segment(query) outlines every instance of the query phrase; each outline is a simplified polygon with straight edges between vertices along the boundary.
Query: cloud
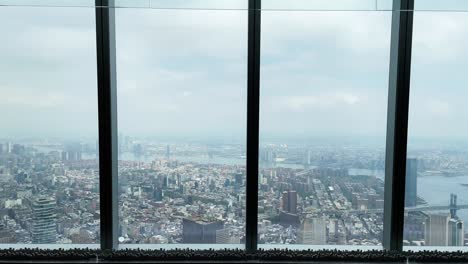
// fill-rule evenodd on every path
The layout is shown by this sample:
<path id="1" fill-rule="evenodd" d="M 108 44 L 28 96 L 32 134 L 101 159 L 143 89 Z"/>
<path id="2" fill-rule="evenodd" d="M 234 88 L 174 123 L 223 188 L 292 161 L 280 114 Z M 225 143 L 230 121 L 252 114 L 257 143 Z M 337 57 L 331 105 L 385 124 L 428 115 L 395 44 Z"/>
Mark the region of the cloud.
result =
<path id="1" fill-rule="evenodd" d="M 346 105 L 350 106 L 354 105 L 359 102 L 360 98 L 356 95 L 347 93 L 335 92 L 336 93 L 322 94 L 313 95 L 293 96 L 287 96 L 273 99 L 269 106 L 277 105 L 281 106 L 291 111 L 305 111 L 309 110 L 314 107 L 325 108 L 330 108 L 337 107 L 342 108 L 346 106 Z"/>
<path id="2" fill-rule="evenodd" d="M 183 10 L 117 9 L 117 57 L 119 108 L 119 127 L 134 133 L 158 134 L 225 133 L 237 132 L 245 135 L 247 74 L 247 10 Z M 391 12 L 372 12 L 264 11 L 262 15 L 261 115 L 262 129 L 272 133 L 290 133 L 295 130 L 345 134 L 357 131 L 370 134 L 385 134 L 385 128 L 390 40 Z M 24 114 L 40 107 L 42 115 L 53 121 L 60 121 L 61 132 L 71 134 L 79 130 L 94 130 L 96 125 L 91 114 L 97 107 L 96 64 L 94 25 L 94 10 L 90 8 L 22 8 L 0 8 L 0 31 L 6 40 L 0 44 L 0 69 L 4 74 L 0 80 L 4 108 L 15 106 L 9 113 L 11 117 L 3 123 L 12 131 L 26 127 L 21 122 L 34 124 L 38 116 Z M 456 88 L 453 82 L 464 83 L 462 73 L 455 81 L 453 75 L 464 70 L 462 61 L 468 41 L 464 32 L 468 25 L 465 14 L 419 13 L 415 14 L 414 61 L 414 83 L 436 99 L 442 91 L 429 81 L 438 78 L 447 82 L 447 89 L 455 89 L 459 95 L 464 87 Z M 453 99 L 445 98 L 426 104 L 418 103 L 417 107 L 442 118 L 454 113 Z M 229 8 L 234 1 L 195 1 L 194 5 L 213 6 L 217 8 Z M 79 127 L 66 125 L 72 115 L 76 119 L 81 116 Z M 186 1 L 170 2 L 171 6 L 185 5 Z M 155 6 L 169 3 L 152 1 Z M 50 126 L 51 134 L 57 126 Z"/>
<path id="3" fill-rule="evenodd" d="M 462 58 L 467 58 L 466 46 L 468 45 L 468 38 L 466 35 L 466 30 L 468 27 L 468 18 L 464 12 L 460 13 L 450 12 L 415 12 L 414 19 L 413 56 L 413 61 L 418 63 L 443 64 L 447 65 L 457 63 Z"/>
<path id="4" fill-rule="evenodd" d="M 183 94 L 184 97 L 188 97 L 192 95 L 192 92 L 188 91 L 184 91 Z"/>
<path id="5" fill-rule="evenodd" d="M 425 105 L 427 112 L 428 115 L 433 117 L 444 118 L 450 117 L 452 113 L 452 109 L 449 103 L 441 100 L 434 99 L 426 102 L 426 105 Z"/>

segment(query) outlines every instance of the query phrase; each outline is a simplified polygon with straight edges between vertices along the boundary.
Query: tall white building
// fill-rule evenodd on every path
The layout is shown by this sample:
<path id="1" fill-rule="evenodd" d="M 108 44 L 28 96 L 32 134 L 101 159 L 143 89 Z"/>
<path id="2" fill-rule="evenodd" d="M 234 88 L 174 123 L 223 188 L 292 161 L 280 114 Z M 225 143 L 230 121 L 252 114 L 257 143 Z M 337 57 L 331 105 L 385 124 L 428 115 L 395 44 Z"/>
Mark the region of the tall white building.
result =
<path id="1" fill-rule="evenodd" d="M 449 222 L 448 227 L 448 246 L 464 246 L 464 224 L 462 220 L 452 218 Z"/>
<path id="2" fill-rule="evenodd" d="M 425 246 L 463 246 L 464 238 L 464 226 L 463 221 L 456 218 L 451 218 L 450 214 L 430 214 L 426 222 L 425 231 Z"/>

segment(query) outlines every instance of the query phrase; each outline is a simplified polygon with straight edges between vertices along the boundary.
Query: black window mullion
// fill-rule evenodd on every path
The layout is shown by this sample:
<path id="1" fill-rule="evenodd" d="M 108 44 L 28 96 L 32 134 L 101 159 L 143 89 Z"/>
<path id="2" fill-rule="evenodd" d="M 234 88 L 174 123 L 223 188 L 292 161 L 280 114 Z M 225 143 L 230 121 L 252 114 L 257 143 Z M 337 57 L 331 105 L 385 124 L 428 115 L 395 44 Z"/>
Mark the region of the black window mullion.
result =
<path id="1" fill-rule="evenodd" d="M 384 218 L 383 245 L 385 249 L 401 251 L 403 246 L 404 210 L 406 167 L 408 121 L 411 61 L 413 24 L 414 0 L 394 0 L 392 15 L 392 23 L 389 78 L 386 148 L 385 177 Z"/>
<path id="2" fill-rule="evenodd" d="M 248 91 L 247 96 L 247 141 L 246 188 L 246 250 L 252 251 L 257 249 L 258 223 L 258 178 L 259 134 L 259 121 L 260 63 L 260 56 L 261 10 L 261 0 L 249 0 L 248 7 L 248 68 L 247 87 Z"/>
<path id="3" fill-rule="evenodd" d="M 113 0 L 95 0 L 96 18 L 97 66 L 99 127 L 99 140 L 100 202 L 100 237 L 101 249 L 117 249 L 118 245 L 118 176 L 117 172 L 118 166 L 117 145 L 117 115 L 116 74 L 116 63 L 115 59 L 116 55 L 115 44 L 115 12 L 113 6 Z"/>

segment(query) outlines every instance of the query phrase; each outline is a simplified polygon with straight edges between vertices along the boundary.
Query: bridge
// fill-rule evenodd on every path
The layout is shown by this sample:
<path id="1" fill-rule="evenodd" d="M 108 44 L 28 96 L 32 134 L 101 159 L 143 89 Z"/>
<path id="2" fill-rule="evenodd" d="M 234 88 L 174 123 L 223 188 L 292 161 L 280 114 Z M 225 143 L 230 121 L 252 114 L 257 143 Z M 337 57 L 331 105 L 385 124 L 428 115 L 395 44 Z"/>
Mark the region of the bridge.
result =
<path id="1" fill-rule="evenodd" d="M 431 205 L 425 205 L 413 207 L 405 207 L 405 212 L 426 211 L 438 211 L 449 210 L 452 215 L 456 215 L 457 210 L 468 209 L 468 204 L 460 205 L 457 204 L 457 195 L 451 193 L 450 198 L 450 205 L 442 205 L 438 206 L 438 205 L 433 206 Z M 375 213 L 383 213 L 383 209 L 361 209 L 341 210 L 336 209 L 334 210 L 322 210 L 321 212 L 326 214 L 341 213 L 354 213 L 358 214 Z"/>

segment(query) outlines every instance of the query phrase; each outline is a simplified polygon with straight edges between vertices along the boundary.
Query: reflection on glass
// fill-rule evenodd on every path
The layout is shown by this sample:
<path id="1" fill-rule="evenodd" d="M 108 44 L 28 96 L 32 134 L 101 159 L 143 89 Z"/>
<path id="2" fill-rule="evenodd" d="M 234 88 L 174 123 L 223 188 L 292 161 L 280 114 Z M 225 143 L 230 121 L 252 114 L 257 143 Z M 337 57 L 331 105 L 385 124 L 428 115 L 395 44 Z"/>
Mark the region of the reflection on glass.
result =
<path id="1" fill-rule="evenodd" d="M 352 11 L 374 11 L 378 10 L 385 11 L 392 11 L 392 0 L 332 0 L 334 1 L 326 0 L 291 0 L 287 1 L 279 0 L 262 0 L 262 9 L 269 10 L 297 10 L 336 11 L 345 11 L 343 10 Z"/>
<path id="2" fill-rule="evenodd" d="M 0 109 L 3 114 L 0 132 L 0 243 L 16 244 L 82 244 L 99 243 L 99 169 L 97 157 L 97 138 L 98 132 L 94 9 L 8 7 L 0 7 L 0 32 L 4 40 L 0 44 L 0 71 L 3 75 L 0 79 Z"/>
<path id="3" fill-rule="evenodd" d="M 126 244 L 235 244 L 240 247 L 245 239 L 245 168 L 246 95 L 247 11 L 232 11 L 129 9 L 116 9 L 119 127 L 119 209 L 120 219 L 119 242 Z"/>
<path id="4" fill-rule="evenodd" d="M 267 244 L 332 245 L 381 245 L 383 222 L 384 165 L 391 12 L 293 12 L 263 11 L 262 16 L 262 49 L 261 82 L 259 206 L 259 243 Z"/>
<path id="5" fill-rule="evenodd" d="M 464 37 L 468 23 L 468 16 L 462 13 L 444 12 L 416 12 L 414 16 L 414 29 L 409 124 L 408 153 L 406 174 L 404 241 L 405 246 L 465 246 L 465 230 L 464 225 L 468 220 L 468 198 L 466 194 L 468 186 L 468 142 L 465 133 L 468 128 L 465 121 L 468 117 L 465 99 L 468 95 L 465 86 L 468 81 L 466 73 L 468 53 L 466 47 L 468 40 Z"/>
<path id="6" fill-rule="evenodd" d="M 467 1 L 459 0 L 415 0 L 415 4 L 414 9 L 417 11 L 468 11 L 468 3 Z"/>

